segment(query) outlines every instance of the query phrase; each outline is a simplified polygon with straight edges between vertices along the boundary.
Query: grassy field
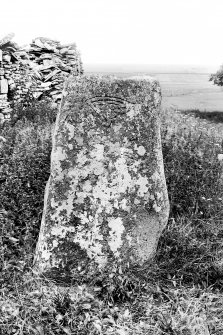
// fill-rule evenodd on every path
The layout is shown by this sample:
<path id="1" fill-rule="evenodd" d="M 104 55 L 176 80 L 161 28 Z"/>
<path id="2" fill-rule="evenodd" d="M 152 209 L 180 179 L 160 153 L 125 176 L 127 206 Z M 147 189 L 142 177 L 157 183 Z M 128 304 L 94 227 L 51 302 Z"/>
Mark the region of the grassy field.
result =
<path id="1" fill-rule="evenodd" d="M 223 111 L 223 88 L 215 86 L 212 82 L 209 81 L 209 74 L 156 74 L 154 75 L 159 81 L 162 89 L 163 99 L 163 107 L 168 108 L 170 107 L 176 110 L 185 110 L 198 109 L 201 111 Z"/>
<path id="2" fill-rule="evenodd" d="M 193 68 L 181 67 L 150 66 L 147 70 L 147 68 L 134 67 L 132 68 L 128 67 L 123 69 L 128 71 L 122 72 L 123 68 L 114 67 L 112 72 L 105 67 L 101 67 L 89 68 L 89 70 L 95 70 L 88 73 L 114 74 L 119 77 L 126 77 L 134 75 L 150 75 L 158 79 L 162 89 L 163 101 L 162 99 L 163 108 L 172 108 L 175 110 L 185 110 L 198 109 L 201 111 L 223 111 L 223 88 L 213 85 L 213 83 L 209 81 L 211 71 L 216 72 L 215 69 L 209 68 L 205 69 L 197 67 Z"/>
<path id="3" fill-rule="evenodd" d="M 200 74 L 178 73 L 174 74 L 158 73 L 151 74 L 145 73 L 145 75 L 150 75 L 157 79 L 161 86 L 163 99 L 162 100 L 162 104 L 163 108 L 171 108 L 175 110 L 185 110 L 198 109 L 201 111 L 223 111 L 223 88 L 213 85 L 213 83 L 209 81 L 209 74 Z"/>
<path id="4" fill-rule="evenodd" d="M 188 113 L 175 112 L 171 107 L 164 110 L 162 121 L 162 140 L 165 172 L 171 208 L 169 222 L 160 239 L 156 257 L 153 264 L 147 264 L 141 269 L 132 269 L 117 267 L 108 269 L 94 278 L 75 278 L 70 286 L 65 283 L 49 281 L 45 278 L 40 278 L 32 269 L 32 261 L 40 225 L 43 206 L 44 189 L 50 170 L 51 134 L 56 112 L 47 102 L 38 102 L 24 109 L 22 105 L 13 110 L 20 118 L 0 129 L 7 142 L 1 143 L 0 156 L 1 165 L 0 172 L 0 205 L 5 208 L 4 219 L 1 223 L 0 248 L 0 335 L 77 335 L 165 335 L 223 335 L 223 263 L 222 259 L 223 213 L 222 163 L 223 145 L 222 140 L 223 124 L 220 118 L 205 120 Z"/>

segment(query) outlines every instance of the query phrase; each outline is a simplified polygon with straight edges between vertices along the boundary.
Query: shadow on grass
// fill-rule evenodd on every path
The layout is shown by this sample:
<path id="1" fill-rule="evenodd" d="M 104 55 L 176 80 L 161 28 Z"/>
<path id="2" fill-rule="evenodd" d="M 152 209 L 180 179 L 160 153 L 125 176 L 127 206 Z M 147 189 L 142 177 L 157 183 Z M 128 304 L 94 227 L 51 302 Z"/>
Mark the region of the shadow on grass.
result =
<path id="1" fill-rule="evenodd" d="M 190 110 L 181 110 L 180 112 L 187 115 L 190 114 L 201 119 L 203 119 L 217 123 L 223 123 L 223 111 L 201 111 L 197 109 L 194 109 Z"/>

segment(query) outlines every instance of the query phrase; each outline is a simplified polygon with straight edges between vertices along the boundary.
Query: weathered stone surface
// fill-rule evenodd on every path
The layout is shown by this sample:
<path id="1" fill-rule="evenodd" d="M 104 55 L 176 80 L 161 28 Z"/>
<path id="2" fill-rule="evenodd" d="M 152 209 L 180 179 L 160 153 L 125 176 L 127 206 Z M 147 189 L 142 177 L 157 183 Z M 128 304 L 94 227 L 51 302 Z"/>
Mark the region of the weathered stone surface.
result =
<path id="1" fill-rule="evenodd" d="M 4 55 L 3 58 L 4 61 L 8 63 L 10 63 L 11 59 L 11 55 Z"/>
<path id="2" fill-rule="evenodd" d="M 161 148 L 159 115 L 161 97 L 160 88 L 157 82 L 147 78 L 136 78 L 120 79 L 108 77 L 92 77 L 79 78 L 68 82 L 56 123 L 51 160 L 51 174 L 46 188 L 45 195 L 44 211 L 34 264 L 36 270 L 49 274 L 58 269 L 62 272 L 76 273 L 87 269 L 93 271 L 113 262 L 118 262 L 126 264 L 142 264 L 153 257 L 155 253 L 159 237 L 167 222 L 169 210 L 169 205 L 165 180 Z"/>

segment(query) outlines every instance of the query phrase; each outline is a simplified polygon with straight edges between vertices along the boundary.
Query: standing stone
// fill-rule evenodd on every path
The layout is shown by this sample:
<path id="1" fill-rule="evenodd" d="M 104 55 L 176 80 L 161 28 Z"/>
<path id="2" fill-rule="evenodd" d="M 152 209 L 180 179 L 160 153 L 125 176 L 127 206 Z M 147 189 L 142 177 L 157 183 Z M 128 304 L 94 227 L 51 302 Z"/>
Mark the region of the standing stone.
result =
<path id="1" fill-rule="evenodd" d="M 121 79 L 109 77 L 91 77 L 70 79 L 63 94 L 62 104 L 56 122 L 51 159 L 51 174 L 46 187 L 45 196 L 44 210 L 34 263 L 37 271 L 50 275 L 67 273 L 72 274 L 85 271 L 95 271 L 109 264 L 120 262 L 122 264 L 142 264 L 146 261 L 151 260 L 155 253 L 159 237 L 167 222 L 169 211 L 169 205 L 164 173 L 160 134 L 160 122 L 159 118 L 161 97 L 160 88 L 157 82 L 148 77 Z"/>

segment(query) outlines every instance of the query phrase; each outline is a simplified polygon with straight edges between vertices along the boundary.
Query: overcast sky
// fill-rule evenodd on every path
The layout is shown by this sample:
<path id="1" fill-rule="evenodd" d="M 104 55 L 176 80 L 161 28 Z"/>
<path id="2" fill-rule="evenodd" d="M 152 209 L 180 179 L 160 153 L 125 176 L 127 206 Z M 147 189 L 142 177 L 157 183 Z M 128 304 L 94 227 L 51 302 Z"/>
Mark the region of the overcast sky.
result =
<path id="1" fill-rule="evenodd" d="M 223 61 L 223 0 L 40 0 L 36 1 L 30 0 L 1 0 L 0 12 L 0 39 L 11 32 L 15 33 L 14 41 L 20 44 L 30 43 L 33 38 L 40 36 L 56 39 L 62 42 L 76 42 L 84 63 L 145 64 L 182 64 L 221 65 Z"/>

